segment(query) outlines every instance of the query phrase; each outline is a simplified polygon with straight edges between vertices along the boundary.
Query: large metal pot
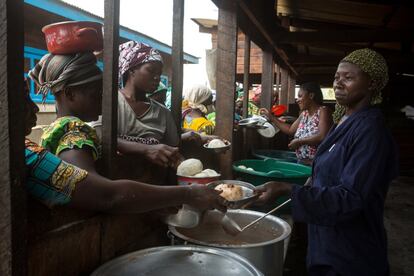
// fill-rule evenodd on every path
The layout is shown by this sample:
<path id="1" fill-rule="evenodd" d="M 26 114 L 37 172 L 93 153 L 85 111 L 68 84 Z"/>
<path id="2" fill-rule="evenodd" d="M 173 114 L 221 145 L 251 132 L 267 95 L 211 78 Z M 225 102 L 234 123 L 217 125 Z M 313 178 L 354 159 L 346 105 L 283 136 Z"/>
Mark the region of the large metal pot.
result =
<path id="1" fill-rule="evenodd" d="M 96 22 L 84 21 L 68 21 L 48 25 L 43 27 L 42 31 L 45 35 L 48 51 L 53 54 L 71 54 L 80 52 L 99 51 L 103 49 L 103 43 L 102 24 Z"/>
<path id="2" fill-rule="evenodd" d="M 238 254 L 246 258 L 256 267 L 266 275 L 273 276 L 281 276 L 283 272 L 284 242 L 290 235 L 291 229 L 288 223 L 281 219 L 270 215 L 251 228 L 236 236 L 232 236 L 225 233 L 220 224 L 222 214 L 217 211 L 211 211 L 206 213 L 202 221 L 197 227 L 189 229 L 179 228 L 169 226 L 171 240 L 173 244 L 193 244 L 225 249 Z M 263 215 L 263 213 L 249 210 L 229 210 L 227 214 L 240 225 L 243 226 Z"/>
<path id="3" fill-rule="evenodd" d="M 158 247 L 146 249 L 131 253 L 117 258 L 103 265 L 93 272 L 91 276 L 134 276 L 138 275 L 157 276 L 182 276 L 186 275 L 197 276 L 219 276 L 223 275 L 230 276 L 263 276 L 263 274 L 258 270 L 246 259 L 234 253 L 219 249 L 195 246 L 169 246 L 165 247 Z"/>

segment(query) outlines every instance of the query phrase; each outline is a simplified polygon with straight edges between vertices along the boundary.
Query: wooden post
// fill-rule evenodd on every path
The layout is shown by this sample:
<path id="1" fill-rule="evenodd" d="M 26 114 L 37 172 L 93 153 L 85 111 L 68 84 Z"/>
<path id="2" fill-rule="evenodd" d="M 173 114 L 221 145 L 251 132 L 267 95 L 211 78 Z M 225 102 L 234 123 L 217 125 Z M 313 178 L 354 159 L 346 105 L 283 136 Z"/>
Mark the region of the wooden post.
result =
<path id="1" fill-rule="evenodd" d="M 217 93 L 216 108 L 217 112 L 216 119 L 216 129 L 215 134 L 229 141 L 233 144 L 233 127 L 235 100 L 235 89 L 237 53 L 237 5 L 234 1 L 226 0 L 221 2 L 222 3 L 219 10 L 218 27 L 217 65 Z M 221 173 L 225 179 L 231 179 L 232 175 L 233 147 L 225 153 L 220 155 L 219 160 Z"/>
<path id="2" fill-rule="evenodd" d="M 296 80 L 291 76 L 293 75 L 289 74 L 288 81 L 288 103 L 289 105 L 291 104 L 295 103 L 295 90 Z M 288 105 L 288 110 L 289 108 L 290 107 Z"/>
<path id="3" fill-rule="evenodd" d="M 270 112 L 272 105 L 273 93 L 274 75 L 274 71 L 273 52 L 271 47 L 263 49 L 262 62 L 262 71 L 261 86 L 262 90 L 261 97 L 261 107 L 269 110 Z M 261 143 L 264 148 L 270 148 L 270 139 L 262 137 Z"/>
<path id="4" fill-rule="evenodd" d="M 288 103 L 288 82 L 289 84 L 288 77 L 288 72 L 286 69 L 282 68 L 280 68 L 281 74 L 281 83 L 280 100 L 280 104 L 286 105 L 287 107 Z"/>
<path id="5" fill-rule="evenodd" d="M 249 76 L 250 78 L 250 54 L 251 44 L 250 37 L 246 34 L 245 33 L 244 48 L 244 67 L 243 84 L 243 88 L 244 92 L 243 97 L 243 117 L 246 118 L 248 117 L 248 109 L 249 93 L 250 81 Z"/>
<path id="6" fill-rule="evenodd" d="M 0 57 L 1 61 L 0 68 L 0 149 L 2 160 L 0 168 L 0 251 L 0 275 L 4 276 L 15 275 L 27 275 L 27 241 L 26 232 L 27 218 L 26 193 L 24 187 L 25 166 L 24 155 L 25 117 L 25 96 L 23 86 L 23 49 L 24 45 L 23 20 L 23 0 L 0 0 Z"/>
<path id="7" fill-rule="evenodd" d="M 276 73 L 276 92 L 278 96 L 278 104 L 280 104 L 280 96 L 281 98 L 280 91 L 281 91 L 280 86 L 281 81 L 280 72 L 280 66 L 277 64 L 275 64 L 276 70 L 275 69 Z"/>
<path id="8" fill-rule="evenodd" d="M 182 99 L 183 81 L 183 37 L 184 29 L 183 25 L 184 19 L 184 0 L 174 0 L 173 5 L 173 27 L 172 50 L 172 96 L 171 108 L 173 116 L 177 129 L 181 130 Z"/>
<path id="9" fill-rule="evenodd" d="M 248 111 L 249 96 L 250 78 L 250 64 L 251 44 L 250 37 L 246 34 L 245 33 L 244 48 L 244 63 L 243 88 L 244 92 L 243 97 L 243 118 L 247 118 L 249 116 Z M 243 127 L 243 152 L 240 156 L 245 159 L 249 150 L 248 136 L 247 129 Z"/>
<path id="10" fill-rule="evenodd" d="M 116 169 L 115 168 L 115 158 L 117 146 L 117 117 L 118 95 L 118 70 L 119 48 L 119 0 L 105 0 L 104 37 L 104 52 L 103 93 L 102 116 L 102 150 L 104 171 L 108 177 L 114 177 Z"/>
<path id="11" fill-rule="evenodd" d="M 280 99 L 280 103 L 285 105 L 289 108 L 289 73 L 287 69 L 281 68 L 281 86 Z M 281 19 L 281 25 L 287 29 L 288 31 L 290 24 L 290 20 L 288 16 L 282 16 Z"/>
<path id="12" fill-rule="evenodd" d="M 266 48 L 268 49 L 263 49 L 262 64 L 262 74 L 261 83 L 262 87 L 261 100 L 261 107 L 270 110 L 272 105 L 273 92 L 274 76 L 274 70 L 273 53 L 271 48 Z"/>

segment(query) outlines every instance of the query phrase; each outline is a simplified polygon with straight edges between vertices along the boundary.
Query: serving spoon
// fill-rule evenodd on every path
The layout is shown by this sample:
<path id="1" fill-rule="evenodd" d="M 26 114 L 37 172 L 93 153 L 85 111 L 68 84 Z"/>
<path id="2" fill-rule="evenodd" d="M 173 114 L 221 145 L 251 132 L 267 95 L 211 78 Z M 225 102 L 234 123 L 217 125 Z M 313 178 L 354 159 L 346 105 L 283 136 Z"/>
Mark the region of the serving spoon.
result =
<path id="1" fill-rule="evenodd" d="M 291 201 L 291 199 L 289 199 L 284 202 L 260 217 L 251 222 L 242 228 L 231 218 L 226 214 L 222 217 L 221 224 L 225 232 L 233 236 L 235 236 L 241 233 L 245 230 L 258 222 L 270 214 L 274 212 L 285 205 Z"/>

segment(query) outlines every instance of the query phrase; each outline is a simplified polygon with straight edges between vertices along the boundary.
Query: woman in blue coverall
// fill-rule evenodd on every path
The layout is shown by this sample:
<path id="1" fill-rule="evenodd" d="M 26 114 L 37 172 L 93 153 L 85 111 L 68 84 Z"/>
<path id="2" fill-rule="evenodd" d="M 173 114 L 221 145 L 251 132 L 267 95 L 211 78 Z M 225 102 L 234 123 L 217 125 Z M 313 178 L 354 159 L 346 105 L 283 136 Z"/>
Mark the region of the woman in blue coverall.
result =
<path id="1" fill-rule="evenodd" d="M 337 116 L 339 120 L 319 147 L 313 165 L 311 186 L 301 186 L 278 182 L 268 182 L 257 189 L 264 193 L 258 198 L 259 203 L 265 203 L 273 200 L 282 195 L 290 195 L 292 199 L 292 216 L 295 221 L 308 223 L 308 233 L 309 239 L 307 261 L 309 275 L 329 275 L 376 276 L 389 275 L 386 234 L 383 222 L 384 203 L 390 182 L 398 175 L 398 164 L 395 145 L 389 131 L 385 126 L 383 117 L 380 111 L 375 105 L 381 101 L 381 92 L 388 80 L 388 69 L 384 58 L 378 53 L 369 49 L 360 49 L 351 53 L 340 62 L 336 71 L 333 86 L 337 103 L 343 107 L 341 113 Z"/>

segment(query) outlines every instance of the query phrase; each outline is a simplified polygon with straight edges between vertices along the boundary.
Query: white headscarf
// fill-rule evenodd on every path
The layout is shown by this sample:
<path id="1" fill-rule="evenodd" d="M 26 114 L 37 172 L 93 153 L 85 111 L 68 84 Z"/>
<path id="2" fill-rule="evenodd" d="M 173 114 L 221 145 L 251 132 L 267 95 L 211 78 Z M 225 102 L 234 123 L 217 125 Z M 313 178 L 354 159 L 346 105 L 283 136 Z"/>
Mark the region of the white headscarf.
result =
<path id="1" fill-rule="evenodd" d="M 203 103 L 211 97 L 212 97 L 212 92 L 207 86 L 203 85 L 195 85 L 185 90 L 184 99 L 188 101 L 188 106 L 192 108 L 193 109 L 199 109 L 201 112 L 206 113 L 208 112 L 206 107 L 201 103 Z"/>

